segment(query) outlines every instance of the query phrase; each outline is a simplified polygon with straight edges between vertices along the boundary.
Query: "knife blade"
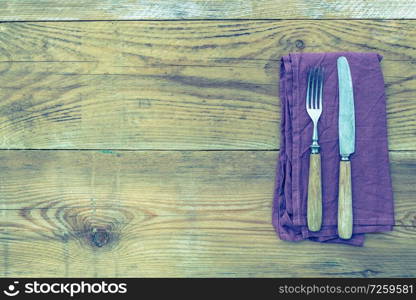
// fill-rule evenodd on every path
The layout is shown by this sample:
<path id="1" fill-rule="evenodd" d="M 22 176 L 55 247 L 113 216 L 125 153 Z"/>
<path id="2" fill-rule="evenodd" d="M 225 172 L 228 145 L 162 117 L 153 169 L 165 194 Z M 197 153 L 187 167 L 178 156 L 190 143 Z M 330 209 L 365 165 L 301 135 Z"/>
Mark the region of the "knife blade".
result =
<path id="1" fill-rule="evenodd" d="M 348 61 L 343 55 L 337 59 L 338 80 L 339 90 L 339 121 L 338 119 L 339 135 L 340 167 L 339 182 L 338 213 L 338 235 L 344 239 L 350 239 L 352 235 L 353 227 L 352 196 L 351 171 L 350 155 L 355 152 L 355 118 L 354 97 L 351 73 Z"/>

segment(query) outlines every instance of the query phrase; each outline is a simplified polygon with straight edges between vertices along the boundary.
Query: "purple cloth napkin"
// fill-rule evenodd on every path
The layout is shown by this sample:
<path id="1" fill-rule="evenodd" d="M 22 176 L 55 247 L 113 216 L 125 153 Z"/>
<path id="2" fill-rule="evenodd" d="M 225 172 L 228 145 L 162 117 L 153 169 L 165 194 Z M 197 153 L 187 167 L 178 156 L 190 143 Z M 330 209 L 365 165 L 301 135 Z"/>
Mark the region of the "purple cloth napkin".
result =
<path id="1" fill-rule="evenodd" d="M 383 77 L 380 66 L 381 56 L 375 53 L 356 53 L 295 53 L 282 57 L 280 76 L 281 120 L 281 140 L 272 218 L 274 227 L 282 240 L 295 241 L 307 239 L 319 242 L 340 243 L 362 246 L 364 242 L 364 233 L 387 231 L 391 230 L 394 223 L 393 197 L 389 166 L 386 118 L 386 104 Z M 353 212 L 354 219 L 353 236 L 350 240 L 340 239 L 337 234 L 337 213 L 339 170 L 338 115 L 338 87 L 337 60 L 338 56 L 346 56 L 350 65 L 354 91 L 356 124 L 356 141 L 355 152 L 351 157 Z M 313 128 L 312 123 L 305 109 L 307 70 L 319 64 L 325 68 L 323 111 L 318 125 L 319 141 L 321 148 L 323 207 L 323 222 L 320 232 L 312 232 L 307 229 L 306 212 L 310 146 Z"/>

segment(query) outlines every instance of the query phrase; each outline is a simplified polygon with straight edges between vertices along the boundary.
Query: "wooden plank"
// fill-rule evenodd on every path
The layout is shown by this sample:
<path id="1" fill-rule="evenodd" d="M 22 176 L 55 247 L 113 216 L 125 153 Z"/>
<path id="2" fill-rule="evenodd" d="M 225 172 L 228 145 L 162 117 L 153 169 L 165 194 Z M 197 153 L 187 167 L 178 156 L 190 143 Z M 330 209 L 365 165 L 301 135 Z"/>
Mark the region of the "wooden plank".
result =
<path id="1" fill-rule="evenodd" d="M 191 225 L 173 228 L 166 227 L 154 230 L 142 229 L 141 232 L 106 246 L 99 248 L 71 239 L 55 242 L 44 238 L 28 241 L 22 240 L 2 242 L 3 249 L 7 249 L 8 256 L 3 258 L 7 264 L 7 270 L 1 265 L 0 270 L 9 277 L 79 277 L 81 273 L 83 277 L 412 277 L 416 276 L 414 229 L 409 232 L 398 226 L 392 234 L 374 234 L 368 237 L 364 248 L 336 245 L 322 245 L 311 242 L 291 243 L 279 241 L 270 227 L 256 230 L 244 228 L 239 230 L 219 229 L 209 229 L 213 222 L 205 223 L 195 219 Z"/>
<path id="2" fill-rule="evenodd" d="M 271 210 L 277 152 L 271 151 L 43 151 L 1 151 L 0 162 L 0 252 L 3 260 L 0 264 L 0 275 L 5 276 L 88 276 L 108 277 L 115 276 L 253 276 L 257 277 L 312 276 L 403 276 L 414 277 L 416 273 L 415 220 L 416 208 L 414 200 L 416 185 L 414 174 L 416 152 L 390 152 L 396 204 L 396 228 L 391 234 L 369 234 L 364 249 L 340 245 L 321 245 L 311 242 L 289 243 L 278 240 L 271 225 Z"/>
<path id="3" fill-rule="evenodd" d="M 0 87 L 0 149 L 26 149 L 30 148 L 57 149 L 279 149 L 278 128 L 279 124 L 278 73 L 280 56 L 292 51 L 376 51 L 384 55 L 383 67 L 388 97 L 388 118 L 390 150 L 416 150 L 415 120 L 416 105 L 413 99 L 416 88 L 416 50 L 413 46 L 416 41 L 416 21 L 225 21 L 195 22 L 98 22 L 6 23 L 0 24 L 0 69 L 2 80 Z"/>
<path id="4" fill-rule="evenodd" d="M 0 2 L 0 19 L 10 21 L 47 20 L 115 20 L 178 19 L 239 19 L 243 18 L 252 19 L 279 19 L 352 18 L 368 18 L 373 19 L 378 18 L 389 19 L 416 18 L 416 2 L 412 0 L 397 0 L 393 1 L 381 0 L 354 0 L 346 1 L 338 0 L 334 1 L 320 0 L 305 1 L 301 0 L 288 1 L 280 0 L 185 0 L 180 2 L 172 0 L 157 1 L 147 0 L 91 0 L 87 2 L 80 0 L 9 0 Z"/>

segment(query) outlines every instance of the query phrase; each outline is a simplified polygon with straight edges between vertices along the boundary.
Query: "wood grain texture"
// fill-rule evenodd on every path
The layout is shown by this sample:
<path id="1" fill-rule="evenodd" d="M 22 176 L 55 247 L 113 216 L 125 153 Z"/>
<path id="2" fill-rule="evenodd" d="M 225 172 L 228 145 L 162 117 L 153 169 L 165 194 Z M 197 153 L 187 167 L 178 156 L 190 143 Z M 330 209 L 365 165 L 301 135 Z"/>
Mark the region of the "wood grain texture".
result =
<path id="1" fill-rule="evenodd" d="M 212 149 L 279 149 L 278 128 L 280 120 L 278 93 L 279 58 L 290 51 L 376 51 L 384 55 L 383 68 L 388 99 L 389 146 L 391 150 L 416 150 L 416 106 L 413 95 L 416 91 L 416 47 L 416 22 L 412 21 L 285 21 L 100 22 L 0 23 L 0 73 L 2 80 L 0 87 L 0 148 L 5 149 Z"/>
<path id="2" fill-rule="evenodd" d="M 0 19 L 9 21 L 48 20 L 111 20 L 176 19 L 260 19 L 264 18 L 271 19 L 359 18 L 381 18 L 385 19 L 392 18 L 399 19 L 416 17 L 416 2 L 412 0 L 351 0 L 347 1 L 337 0 L 296 0 L 292 1 L 278 0 L 186 0 L 182 1 L 168 0 L 159 1 L 147 0 L 92 0 L 86 1 L 78 0 L 9 0 L 0 2 Z"/>
<path id="3" fill-rule="evenodd" d="M 352 235 L 353 231 L 353 220 L 352 197 L 351 170 L 351 166 L 350 161 L 340 161 L 339 180 L 339 188 L 338 192 L 339 196 L 338 201 L 338 232 L 340 237 L 344 239 L 350 239 Z"/>
<path id="4" fill-rule="evenodd" d="M 416 273 L 416 246 L 414 236 L 416 228 L 415 178 L 416 152 L 391 152 L 391 163 L 396 205 L 396 228 L 391 234 L 369 234 L 364 248 L 339 245 L 322 245 L 310 242 L 288 243 L 277 239 L 271 224 L 271 208 L 274 185 L 275 161 L 278 153 L 274 151 L 26 151 L 3 151 L 0 155 L 0 251 L 2 259 L 0 266 L 0 276 L 22 277 L 71 276 L 104 277 L 147 276 L 253 277 L 322 276 L 384 277 L 395 276 L 415 277 Z"/>
<path id="5" fill-rule="evenodd" d="M 308 188 L 307 213 L 307 217 L 308 227 L 310 231 L 319 231 L 321 227 L 322 223 L 322 193 L 321 170 L 321 157 L 319 153 L 317 154 L 311 154 L 310 157 L 309 171 Z"/>

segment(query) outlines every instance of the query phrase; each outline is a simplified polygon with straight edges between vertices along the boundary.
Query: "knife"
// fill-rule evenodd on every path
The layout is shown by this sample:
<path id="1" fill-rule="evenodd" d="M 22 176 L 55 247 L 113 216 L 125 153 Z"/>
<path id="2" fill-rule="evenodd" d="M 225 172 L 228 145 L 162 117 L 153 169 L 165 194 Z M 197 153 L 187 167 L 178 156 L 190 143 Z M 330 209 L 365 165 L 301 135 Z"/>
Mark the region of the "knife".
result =
<path id="1" fill-rule="evenodd" d="M 340 161 L 339 186 L 338 209 L 338 235 L 343 239 L 350 239 L 352 235 L 353 225 L 352 198 L 351 170 L 350 155 L 355 152 L 355 122 L 354 101 L 353 88 L 350 69 L 347 59 L 343 55 L 337 59 L 339 91 L 339 139 Z"/>

